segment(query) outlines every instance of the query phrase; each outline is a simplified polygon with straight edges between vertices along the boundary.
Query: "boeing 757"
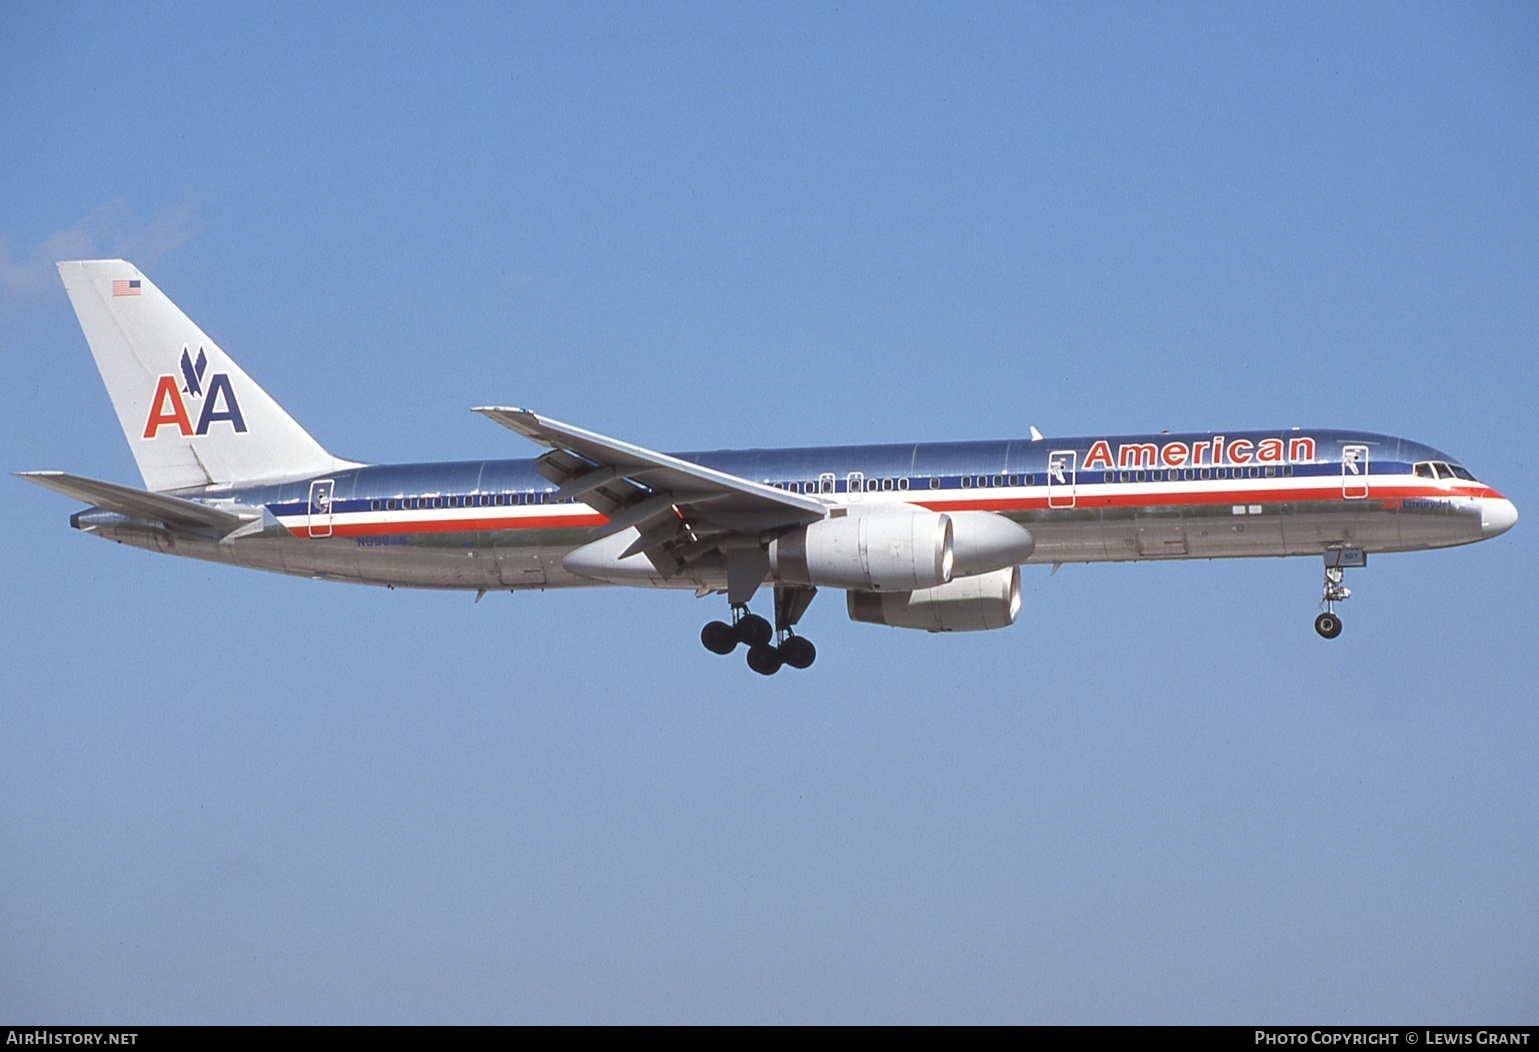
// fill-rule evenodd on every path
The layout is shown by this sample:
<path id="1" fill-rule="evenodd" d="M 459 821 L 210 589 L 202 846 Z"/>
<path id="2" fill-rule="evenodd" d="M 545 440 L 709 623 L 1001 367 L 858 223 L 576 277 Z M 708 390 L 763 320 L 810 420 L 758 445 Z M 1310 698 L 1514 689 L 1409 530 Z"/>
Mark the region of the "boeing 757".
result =
<path id="1" fill-rule="evenodd" d="M 58 263 L 64 284 L 143 478 L 145 490 L 54 471 L 23 472 L 20 477 L 90 505 L 69 519 L 78 531 L 149 550 L 307 577 L 387 586 L 488 591 L 607 585 L 683 589 L 726 596 L 727 617 L 704 626 L 701 642 L 720 655 L 745 645 L 748 666 L 760 674 L 811 666 L 817 651 L 796 628 L 819 589 L 845 591 L 848 616 L 857 621 L 936 632 L 1007 628 L 1019 615 L 1022 564 L 1281 556 L 1323 558 L 1323 585 L 1316 631 L 1329 640 L 1340 634 L 1345 569 L 1365 566 L 1369 554 L 1450 547 L 1491 538 L 1514 526 L 1515 505 L 1449 455 L 1412 440 L 1358 431 L 1298 429 L 1044 439 L 1038 432 L 1013 440 L 661 453 L 576 427 L 523 408 L 488 406 L 473 410 L 546 450 L 535 458 L 384 465 L 345 460 L 330 454 L 134 266 L 120 259 Z M 772 619 L 750 612 L 750 603 L 766 585 L 773 592 Z"/>

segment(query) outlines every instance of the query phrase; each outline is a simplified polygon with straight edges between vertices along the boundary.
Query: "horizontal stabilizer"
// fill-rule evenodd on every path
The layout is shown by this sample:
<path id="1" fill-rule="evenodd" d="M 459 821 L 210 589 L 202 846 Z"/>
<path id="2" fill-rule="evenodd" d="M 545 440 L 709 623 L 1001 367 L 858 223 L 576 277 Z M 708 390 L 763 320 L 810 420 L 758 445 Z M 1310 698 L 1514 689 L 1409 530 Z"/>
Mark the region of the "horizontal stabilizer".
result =
<path id="1" fill-rule="evenodd" d="M 17 477 L 70 497 L 109 511 L 136 518 L 162 522 L 169 526 L 192 527 L 228 531 L 260 517 L 260 513 L 244 515 L 170 495 L 152 493 L 116 484 L 55 471 L 17 472 Z"/>

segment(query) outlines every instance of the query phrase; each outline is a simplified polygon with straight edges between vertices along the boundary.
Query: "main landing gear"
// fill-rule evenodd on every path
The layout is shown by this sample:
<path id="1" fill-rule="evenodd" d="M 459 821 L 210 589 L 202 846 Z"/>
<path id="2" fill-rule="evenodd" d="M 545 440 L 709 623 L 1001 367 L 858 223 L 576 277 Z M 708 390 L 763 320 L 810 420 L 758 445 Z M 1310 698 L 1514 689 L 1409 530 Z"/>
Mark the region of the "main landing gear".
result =
<path id="1" fill-rule="evenodd" d="M 1335 611 L 1335 604 L 1347 600 L 1352 593 L 1343 584 L 1344 568 L 1366 566 L 1366 552 L 1355 549 L 1331 549 L 1324 552 L 1324 580 L 1321 603 L 1322 611 L 1315 620 L 1315 630 L 1324 639 L 1335 639 L 1342 632 L 1342 621 Z"/>
<path id="2" fill-rule="evenodd" d="M 732 604 L 732 623 L 713 621 L 702 628 L 701 641 L 708 650 L 721 655 L 730 654 L 740 643 L 747 646 L 747 665 L 761 675 L 773 675 L 784 665 L 801 670 L 809 667 L 816 659 L 816 649 L 810 641 L 793 633 L 793 627 L 807 607 L 817 589 L 808 587 L 777 587 L 775 591 L 776 624 L 773 628 L 768 620 L 749 612 L 746 603 Z"/>

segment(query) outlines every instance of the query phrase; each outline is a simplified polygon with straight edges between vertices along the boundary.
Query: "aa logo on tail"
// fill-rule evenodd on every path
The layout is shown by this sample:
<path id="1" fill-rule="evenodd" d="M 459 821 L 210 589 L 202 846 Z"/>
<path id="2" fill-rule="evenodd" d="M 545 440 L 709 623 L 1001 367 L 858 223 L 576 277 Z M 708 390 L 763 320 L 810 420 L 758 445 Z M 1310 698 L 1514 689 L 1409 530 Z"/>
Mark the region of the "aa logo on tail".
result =
<path id="1" fill-rule="evenodd" d="M 166 375 L 159 376 L 143 436 L 146 440 L 156 438 L 162 426 L 175 426 L 182 437 L 202 436 L 207 434 L 211 425 L 218 422 L 229 422 L 237 434 L 248 431 L 227 373 L 215 373 L 208 377 L 205 391 L 204 382 L 208 360 L 204 349 L 200 347 L 195 361 L 185 346 L 179 362 L 183 385 L 179 388 L 176 376 Z M 192 423 L 187 399 L 202 403 L 195 428 Z"/>

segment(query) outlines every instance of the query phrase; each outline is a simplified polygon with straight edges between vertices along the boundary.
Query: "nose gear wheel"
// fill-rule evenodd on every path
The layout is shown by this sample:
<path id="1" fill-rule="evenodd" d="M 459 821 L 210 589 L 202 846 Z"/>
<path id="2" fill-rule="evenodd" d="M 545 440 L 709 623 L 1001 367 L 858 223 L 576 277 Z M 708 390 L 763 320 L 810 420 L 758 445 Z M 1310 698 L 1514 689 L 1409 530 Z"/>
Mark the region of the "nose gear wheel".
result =
<path id="1" fill-rule="evenodd" d="M 1366 555 L 1359 551 L 1334 549 L 1326 551 L 1321 603 L 1322 611 L 1315 620 L 1314 628 L 1323 639 L 1336 639 L 1342 631 L 1342 621 L 1335 611 L 1335 604 L 1350 599 L 1351 592 L 1343 583 L 1345 565 L 1366 565 Z"/>

